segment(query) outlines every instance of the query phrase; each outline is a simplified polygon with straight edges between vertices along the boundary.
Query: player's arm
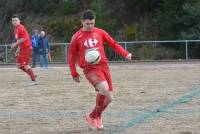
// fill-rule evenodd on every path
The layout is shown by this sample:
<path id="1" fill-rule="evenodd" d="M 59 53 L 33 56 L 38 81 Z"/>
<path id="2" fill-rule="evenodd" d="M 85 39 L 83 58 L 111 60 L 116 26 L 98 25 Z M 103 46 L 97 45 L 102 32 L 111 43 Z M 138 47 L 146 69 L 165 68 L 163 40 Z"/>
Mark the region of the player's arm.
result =
<path id="1" fill-rule="evenodd" d="M 18 37 L 19 39 L 14 43 L 13 43 L 11 47 L 14 48 L 18 45 L 26 41 L 25 36 L 26 32 L 24 27 L 20 27 L 18 30 Z"/>
<path id="2" fill-rule="evenodd" d="M 25 38 L 21 38 L 19 39 L 14 43 L 13 43 L 11 47 L 14 48 L 19 44 L 23 43 L 24 41 L 25 43 Z"/>
<path id="3" fill-rule="evenodd" d="M 17 47 L 17 49 L 15 53 L 15 56 L 18 56 L 19 54 L 19 47 Z"/>
<path id="4" fill-rule="evenodd" d="M 73 78 L 76 82 L 80 82 L 80 75 L 77 73 L 75 63 L 76 63 L 77 49 L 77 47 L 76 40 L 73 36 L 69 47 L 68 54 L 68 63 L 70 71 L 71 74 Z"/>
<path id="5" fill-rule="evenodd" d="M 104 31 L 102 32 L 103 36 L 104 42 L 110 46 L 115 52 L 124 57 L 128 59 L 129 60 L 131 60 L 132 56 L 132 54 L 127 51 L 116 42 L 107 32 Z"/>

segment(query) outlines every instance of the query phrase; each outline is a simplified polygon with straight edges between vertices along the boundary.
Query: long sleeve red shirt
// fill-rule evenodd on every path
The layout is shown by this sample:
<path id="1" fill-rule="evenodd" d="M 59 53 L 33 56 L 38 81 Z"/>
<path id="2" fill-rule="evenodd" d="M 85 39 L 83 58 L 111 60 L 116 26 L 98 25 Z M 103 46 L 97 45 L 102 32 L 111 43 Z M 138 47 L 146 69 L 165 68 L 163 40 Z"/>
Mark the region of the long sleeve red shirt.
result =
<path id="1" fill-rule="evenodd" d="M 76 68 L 75 64 L 78 60 L 78 64 L 83 70 L 85 67 L 92 66 L 96 66 L 106 64 L 108 64 L 108 60 L 105 54 L 104 49 L 104 44 L 106 44 L 110 47 L 117 53 L 122 56 L 125 57 L 128 55 L 128 52 L 119 45 L 108 33 L 101 29 L 96 27 L 89 31 L 84 31 L 81 29 L 74 34 L 72 38 L 68 52 L 68 62 L 70 70 L 72 77 L 75 77 L 79 75 L 76 70 Z M 85 60 L 85 52 L 89 49 L 94 49 L 92 48 L 98 49 L 100 53 L 101 57 L 101 59 L 98 64 L 92 65 L 86 63 Z"/>
<path id="2" fill-rule="evenodd" d="M 23 38 L 25 39 L 25 42 L 18 44 L 20 49 L 27 48 L 28 47 L 32 47 L 30 37 L 27 31 L 23 25 L 21 24 L 17 26 L 16 26 L 14 31 L 14 35 L 16 39 L 17 40 Z"/>

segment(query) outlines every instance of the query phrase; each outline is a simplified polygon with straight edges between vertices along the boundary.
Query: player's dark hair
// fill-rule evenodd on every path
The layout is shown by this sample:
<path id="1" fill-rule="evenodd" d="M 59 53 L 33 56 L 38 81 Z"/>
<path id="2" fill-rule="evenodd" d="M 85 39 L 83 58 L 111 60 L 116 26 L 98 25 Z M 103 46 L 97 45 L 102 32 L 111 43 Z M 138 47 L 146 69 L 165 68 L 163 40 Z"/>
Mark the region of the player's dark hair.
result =
<path id="1" fill-rule="evenodd" d="M 87 19 L 92 20 L 96 18 L 95 13 L 94 15 L 94 11 L 90 10 L 85 10 L 82 15 L 81 18 L 82 20 L 86 20 Z"/>
<path id="2" fill-rule="evenodd" d="M 15 14 L 11 17 L 14 18 L 18 18 L 20 17 L 16 14 Z"/>

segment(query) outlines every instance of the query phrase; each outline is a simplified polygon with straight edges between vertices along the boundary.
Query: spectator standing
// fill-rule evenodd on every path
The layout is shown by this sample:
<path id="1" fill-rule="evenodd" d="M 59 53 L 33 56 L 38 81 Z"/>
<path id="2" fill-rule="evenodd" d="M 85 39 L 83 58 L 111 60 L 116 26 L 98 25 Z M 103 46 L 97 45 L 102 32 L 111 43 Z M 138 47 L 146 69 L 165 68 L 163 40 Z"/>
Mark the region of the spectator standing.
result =
<path id="1" fill-rule="evenodd" d="M 38 47 L 39 35 L 38 30 L 34 30 L 32 37 L 31 35 L 32 49 L 32 68 L 35 68 L 36 66 L 37 61 L 39 54 L 38 55 L 39 52 Z"/>
<path id="2" fill-rule="evenodd" d="M 40 67 L 44 69 L 48 69 L 48 54 L 50 49 L 49 48 L 48 38 L 46 36 L 45 32 L 43 31 L 40 32 L 39 43 L 38 41 L 39 47 L 40 61 Z"/>

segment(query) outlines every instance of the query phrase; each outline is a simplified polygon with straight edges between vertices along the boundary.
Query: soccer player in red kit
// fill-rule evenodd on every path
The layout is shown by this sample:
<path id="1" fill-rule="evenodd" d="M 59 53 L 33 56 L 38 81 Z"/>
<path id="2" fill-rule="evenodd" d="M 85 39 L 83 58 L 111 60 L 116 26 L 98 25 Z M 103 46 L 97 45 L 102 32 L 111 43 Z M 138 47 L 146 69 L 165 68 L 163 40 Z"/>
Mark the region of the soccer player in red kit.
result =
<path id="1" fill-rule="evenodd" d="M 90 113 L 86 114 L 86 120 L 89 126 L 93 129 L 97 128 L 98 129 L 103 129 L 102 117 L 102 113 L 106 108 L 108 106 L 112 99 L 112 93 L 113 89 L 112 86 L 112 81 L 111 77 L 107 58 L 104 51 L 104 43 L 105 43 L 120 55 L 128 59 L 129 60 L 131 60 L 132 54 L 123 49 L 107 32 L 99 28 L 95 27 L 95 16 L 92 10 L 86 10 L 83 14 L 81 20 L 83 27 L 73 35 L 70 45 L 68 54 L 68 62 L 71 74 L 74 80 L 78 83 L 80 82 L 80 76 L 76 70 L 76 66 L 75 65 L 77 59 L 79 64 L 80 68 L 82 68 L 85 76 L 88 80 L 93 86 L 97 92 L 96 100 L 96 104 L 94 108 Z M 100 61 L 96 64 L 88 64 L 85 60 L 85 52 L 86 52 L 91 49 L 95 49 L 99 51 L 101 56 L 101 57 Z"/>
<path id="2" fill-rule="evenodd" d="M 12 18 L 12 23 L 14 27 L 14 36 L 17 41 L 14 43 L 13 43 L 11 47 L 14 48 L 18 47 L 17 48 L 17 50 L 15 54 L 16 56 L 17 67 L 28 74 L 30 77 L 32 81 L 29 85 L 36 85 L 36 76 L 33 72 L 31 66 L 30 68 L 29 64 L 31 57 L 32 47 L 30 37 L 27 31 L 23 25 L 21 23 L 20 25 L 20 20 L 18 16 L 17 15 L 13 15 Z"/>

